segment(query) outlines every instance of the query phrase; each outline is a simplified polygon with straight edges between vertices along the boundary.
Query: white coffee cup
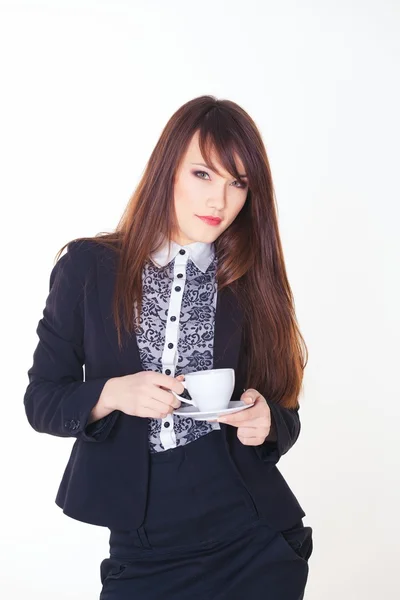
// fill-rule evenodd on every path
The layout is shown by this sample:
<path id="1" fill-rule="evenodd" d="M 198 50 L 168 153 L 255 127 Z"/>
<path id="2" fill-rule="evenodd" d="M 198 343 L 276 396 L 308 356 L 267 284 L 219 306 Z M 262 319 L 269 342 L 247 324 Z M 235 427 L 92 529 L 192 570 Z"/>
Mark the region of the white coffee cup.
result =
<path id="1" fill-rule="evenodd" d="M 185 388 L 189 391 L 192 401 L 180 396 L 171 390 L 176 397 L 183 402 L 193 405 L 202 412 L 204 412 L 227 409 L 234 390 L 235 380 L 235 373 L 234 369 L 228 368 L 222 368 L 220 369 L 212 369 L 193 372 L 184 374 L 185 380 L 181 382 Z"/>

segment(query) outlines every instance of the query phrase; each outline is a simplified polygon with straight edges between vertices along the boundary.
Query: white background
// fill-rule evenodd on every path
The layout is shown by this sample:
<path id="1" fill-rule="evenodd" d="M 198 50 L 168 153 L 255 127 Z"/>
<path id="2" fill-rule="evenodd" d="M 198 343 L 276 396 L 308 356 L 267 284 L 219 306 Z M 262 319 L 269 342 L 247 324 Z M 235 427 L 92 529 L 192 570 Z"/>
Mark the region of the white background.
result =
<path id="1" fill-rule="evenodd" d="M 302 432 L 297 443 L 278 465 L 306 512 L 305 523 L 313 527 L 315 540 L 305 600 L 391 600 L 399 595 L 399 364 L 399 88 L 400 4 L 394 0 L 363 0 L 210 2 L 89 0 L 28 2 L 0 2 L 0 135 L 2 236 L 1 241 L 2 314 L 1 451 L 2 462 L 0 588 L 5 598 L 84 600 L 99 597 L 101 560 L 108 555 L 108 530 L 84 524 L 65 516 L 53 501 L 74 440 L 37 434 L 28 424 L 22 403 L 36 342 L 36 326 L 42 315 L 55 253 L 69 239 L 114 229 L 165 123 L 182 104 L 202 93 L 236 101 L 253 117 L 261 131 L 270 161 L 278 199 L 280 229 L 299 322 L 310 352 L 301 401 Z"/>

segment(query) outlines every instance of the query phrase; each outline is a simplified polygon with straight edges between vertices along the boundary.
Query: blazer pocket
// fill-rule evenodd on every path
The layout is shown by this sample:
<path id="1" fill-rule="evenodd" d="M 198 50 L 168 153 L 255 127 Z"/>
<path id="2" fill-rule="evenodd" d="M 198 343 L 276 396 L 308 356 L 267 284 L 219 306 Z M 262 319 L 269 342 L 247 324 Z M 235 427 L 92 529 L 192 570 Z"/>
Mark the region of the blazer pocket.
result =
<path id="1" fill-rule="evenodd" d="M 100 574 L 101 584 L 103 585 L 106 579 L 116 579 L 120 577 L 127 567 L 127 563 L 118 560 L 114 558 L 106 558 L 101 562 L 100 567 Z"/>
<path id="2" fill-rule="evenodd" d="M 294 555 L 307 563 L 313 551 L 313 531 L 312 527 L 303 525 L 302 521 L 301 521 L 290 529 L 279 532 L 285 544 L 293 555 Z"/>

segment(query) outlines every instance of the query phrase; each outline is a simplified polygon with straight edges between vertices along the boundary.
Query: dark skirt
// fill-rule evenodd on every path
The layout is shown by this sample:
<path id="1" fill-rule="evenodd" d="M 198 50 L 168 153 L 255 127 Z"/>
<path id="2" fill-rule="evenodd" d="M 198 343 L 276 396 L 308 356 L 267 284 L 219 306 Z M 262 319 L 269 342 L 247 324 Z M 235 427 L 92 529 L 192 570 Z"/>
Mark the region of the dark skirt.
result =
<path id="1" fill-rule="evenodd" d="M 302 520 L 286 532 L 275 531 L 260 519 L 254 502 L 235 471 L 223 445 L 221 431 L 216 430 L 185 446 L 150 455 L 150 472 L 147 508 L 144 522 L 138 530 L 110 530 L 110 557 L 101 561 L 100 570 L 102 589 L 99 600 L 244 600 L 303 600 L 309 570 L 308 560 L 312 552 L 312 528 L 304 526 Z"/>

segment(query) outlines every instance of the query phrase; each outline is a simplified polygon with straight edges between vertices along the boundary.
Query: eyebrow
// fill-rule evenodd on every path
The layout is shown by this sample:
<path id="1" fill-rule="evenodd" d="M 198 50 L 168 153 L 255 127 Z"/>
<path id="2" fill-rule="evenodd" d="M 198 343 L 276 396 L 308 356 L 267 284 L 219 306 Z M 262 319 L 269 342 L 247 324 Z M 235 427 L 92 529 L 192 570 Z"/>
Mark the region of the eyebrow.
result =
<path id="1" fill-rule="evenodd" d="M 213 169 L 204 163 L 192 163 L 190 164 L 196 165 L 203 166 L 207 168 L 208 168 L 214 172 L 216 172 Z M 239 176 L 242 178 L 247 178 L 247 175 L 245 174 L 240 174 Z"/>

